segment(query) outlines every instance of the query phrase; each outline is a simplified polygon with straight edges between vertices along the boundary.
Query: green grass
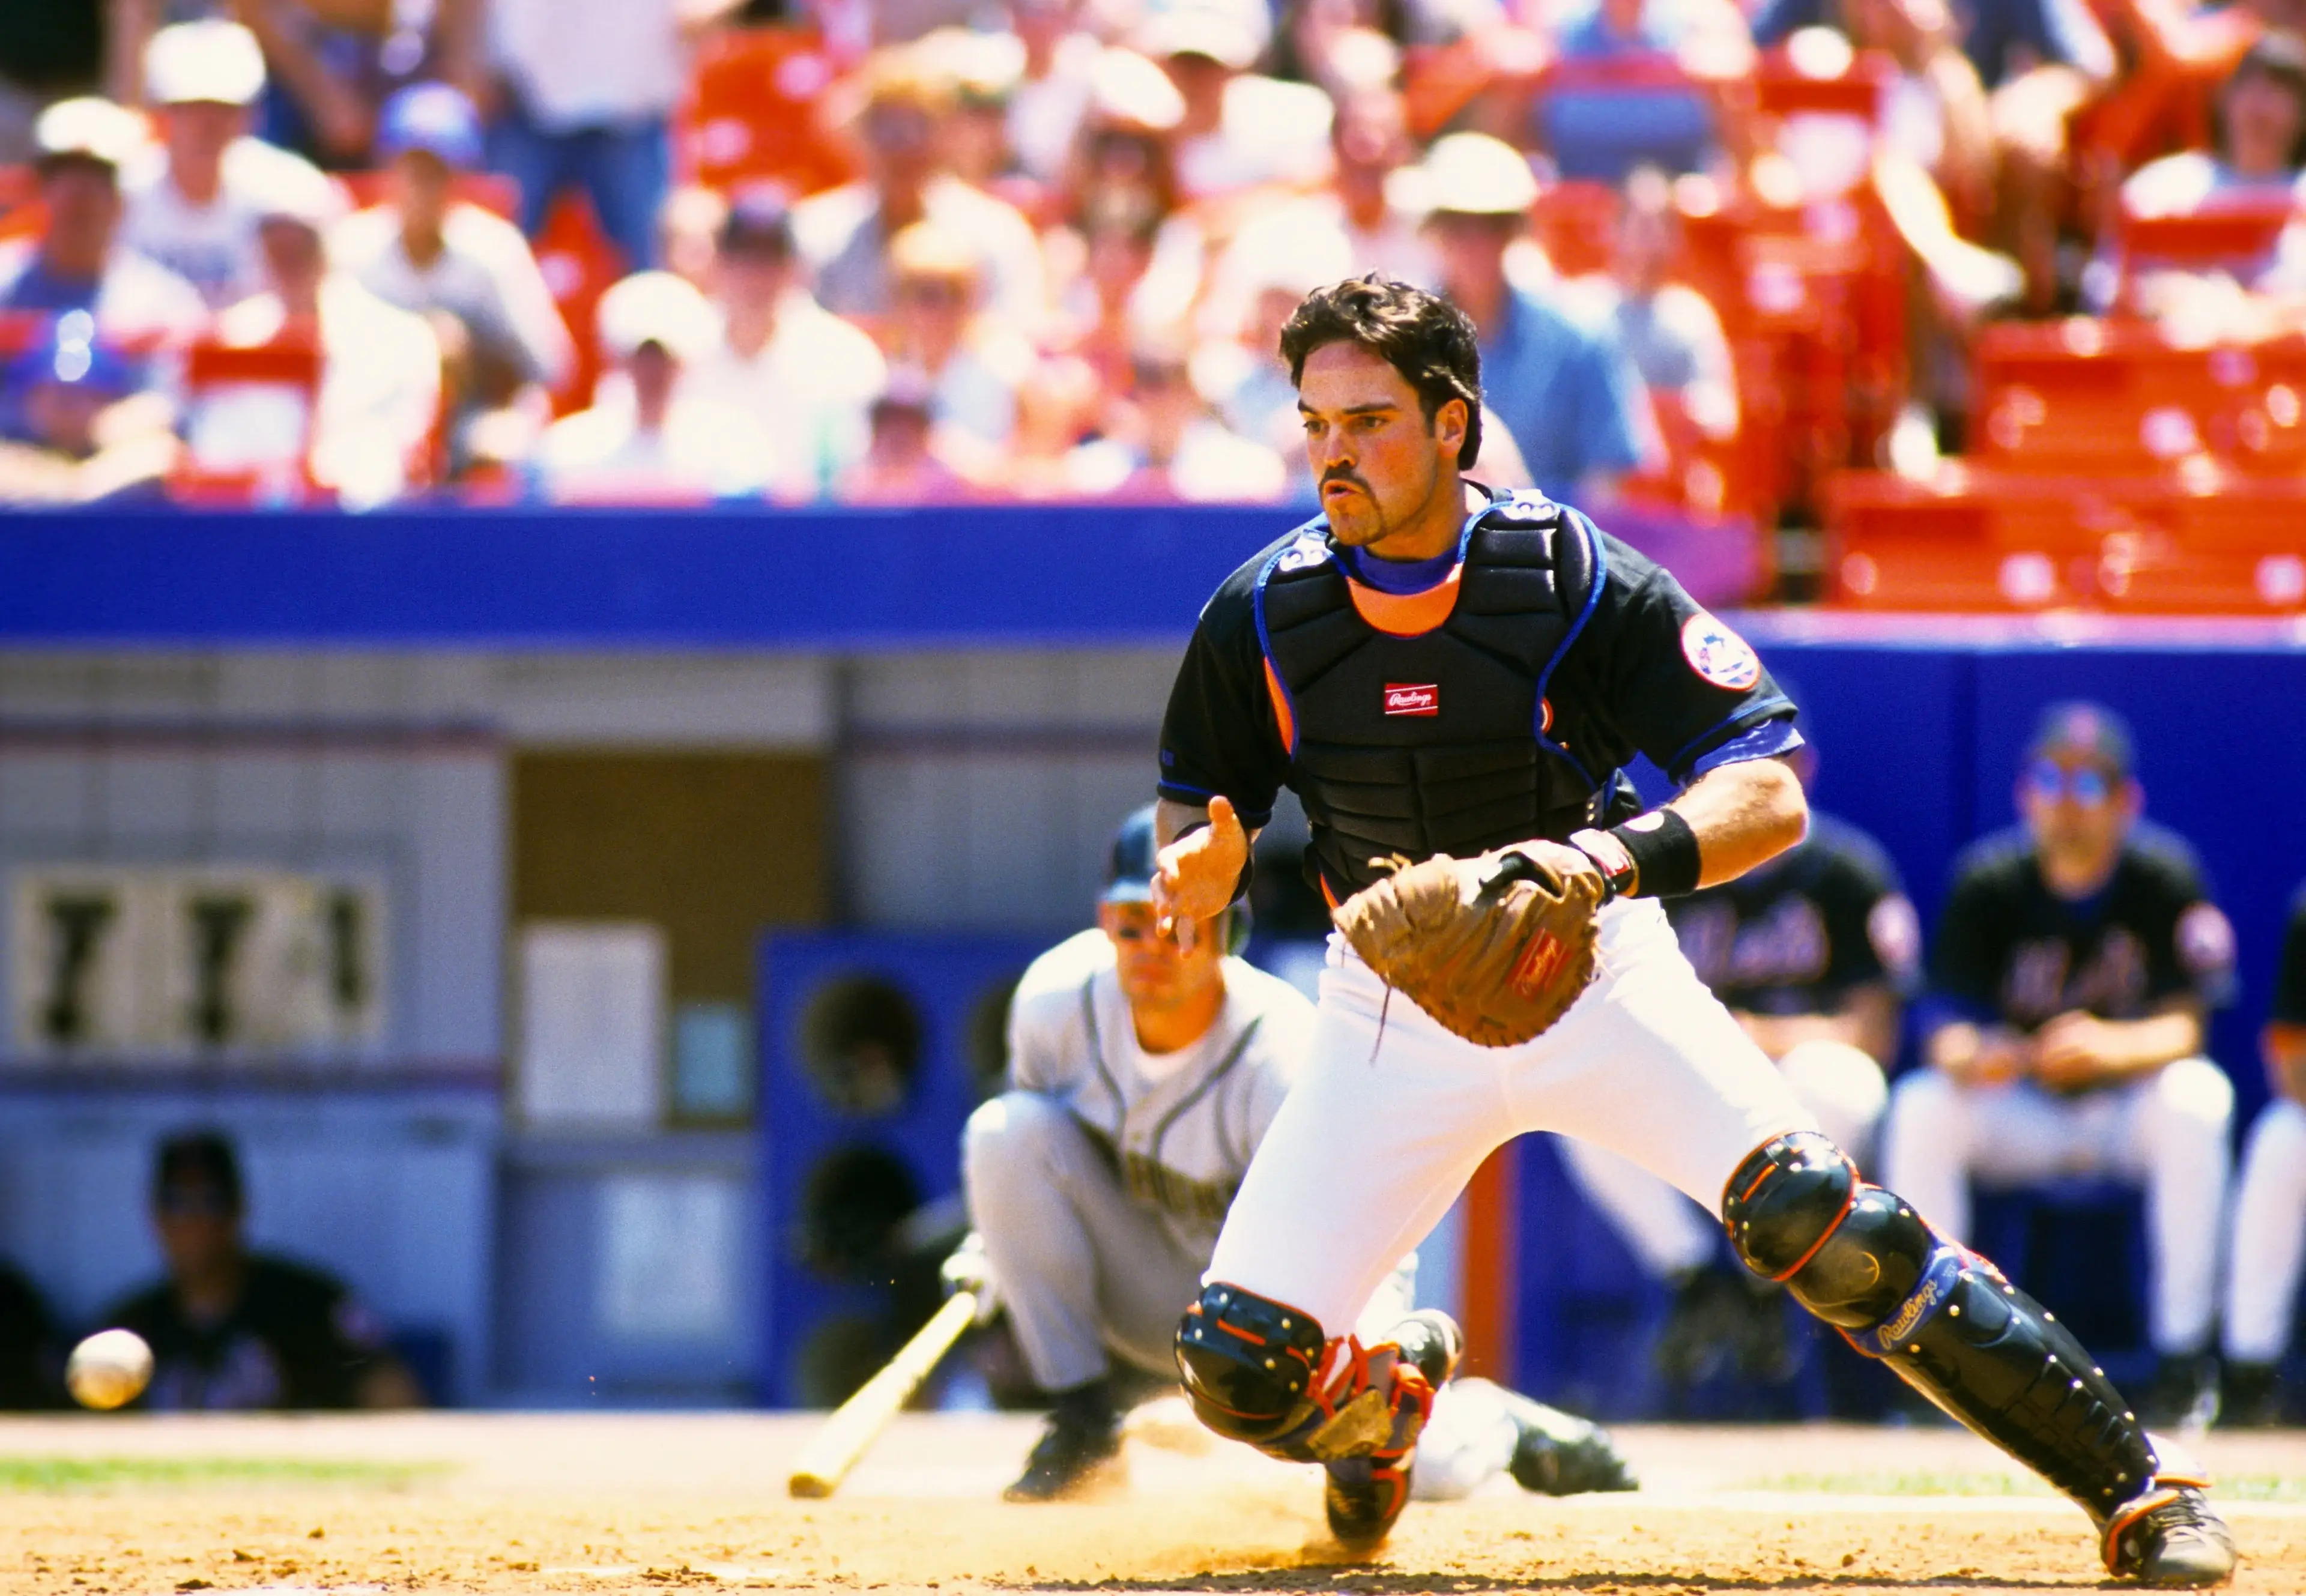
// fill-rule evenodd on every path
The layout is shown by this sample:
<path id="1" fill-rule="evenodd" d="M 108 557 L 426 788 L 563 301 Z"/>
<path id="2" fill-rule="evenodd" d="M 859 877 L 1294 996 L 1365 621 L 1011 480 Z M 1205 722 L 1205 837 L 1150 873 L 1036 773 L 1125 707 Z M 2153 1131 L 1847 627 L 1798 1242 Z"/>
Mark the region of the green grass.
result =
<path id="1" fill-rule="evenodd" d="M 2054 1494 L 2046 1483 L 2028 1474 L 1985 1472 L 1883 1472 L 1821 1474 L 1798 1473 L 1755 1478 L 1738 1482 L 1733 1489 L 1804 1494 L 1958 1498 L 2047 1497 Z M 2306 1503 L 2306 1477 L 2269 1474 L 2215 1476 L 2212 1498 L 2232 1502 Z"/>
<path id="2" fill-rule="evenodd" d="M 447 1464 L 425 1463 L 381 1463 L 351 1460 L 251 1456 L 0 1456 L 0 1492 L 52 1492 L 124 1488 L 172 1489 L 256 1485 L 314 1485 L 403 1488 L 447 1472 Z"/>

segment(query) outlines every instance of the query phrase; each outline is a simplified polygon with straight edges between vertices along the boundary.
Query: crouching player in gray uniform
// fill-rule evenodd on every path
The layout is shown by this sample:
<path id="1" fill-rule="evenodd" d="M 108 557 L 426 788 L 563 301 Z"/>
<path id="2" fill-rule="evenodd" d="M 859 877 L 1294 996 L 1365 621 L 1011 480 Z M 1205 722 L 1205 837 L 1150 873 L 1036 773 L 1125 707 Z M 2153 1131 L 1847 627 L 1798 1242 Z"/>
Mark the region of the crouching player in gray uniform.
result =
<path id="1" fill-rule="evenodd" d="M 1155 934 L 1150 896 L 1157 849 L 1151 806 L 1131 816 L 1115 837 L 1098 926 L 1038 958 L 1018 986 L 1010 1021 L 1010 1088 L 973 1114 L 964 1133 L 963 1179 L 986 1282 L 1005 1309 L 1030 1374 L 1055 1400 L 1046 1430 L 1008 1498 L 1027 1501 L 1056 1498 L 1106 1471 L 1120 1456 L 1123 1409 L 1114 1360 L 1171 1382 L 1176 1317 L 1194 1299 L 1238 1182 L 1293 1081 L 1311 1034 L 1312 1006 L 1292 986 L 1226 953 L 1227 926 L 1213 922 L 1190 950 Z M 1557 1495 L 1634 1486 L 1606 1435 L 1593 1425 L 1489 1383 L 1468 1379 L 1442 1392 L 1413 1482 L 1418 1496 L 1458 1496 L 1507 1470 L 1525 1488 Z M 1379 1289 L 1364 1317 L 1371 1337 L 1425 1343 L 1454 1359 L 1457 1330 L 1441 1313 L 1411 1313 L 1407 1264 Z"/>

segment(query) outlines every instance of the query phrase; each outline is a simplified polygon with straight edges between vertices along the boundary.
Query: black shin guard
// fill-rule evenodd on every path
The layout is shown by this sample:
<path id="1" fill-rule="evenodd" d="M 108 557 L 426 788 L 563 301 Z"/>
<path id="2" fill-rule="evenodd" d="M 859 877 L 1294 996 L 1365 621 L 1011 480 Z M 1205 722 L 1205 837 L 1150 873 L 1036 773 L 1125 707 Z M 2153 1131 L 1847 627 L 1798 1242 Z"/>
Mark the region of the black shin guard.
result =
<path id="1" fill-rule="evenodd" d="M 1722 1210 L 1731 1240 L 1747 1267 L 1784 1283 L 1804 1307 L 1839 1327 L 1858 1350 L 1882 1360 L 1932 1402 L 2044 1476 L 2101 1522 L 2151 1486 L 2159 1461 L 2135 1415 L 2072 1335 L 1986 1260 L 1940 1236 L 1896 1196 L 1865 1182 L 1828 1139 L 1806 1132 L 1778 1139 L 1750 1156 L 1731 1178 Z"/>

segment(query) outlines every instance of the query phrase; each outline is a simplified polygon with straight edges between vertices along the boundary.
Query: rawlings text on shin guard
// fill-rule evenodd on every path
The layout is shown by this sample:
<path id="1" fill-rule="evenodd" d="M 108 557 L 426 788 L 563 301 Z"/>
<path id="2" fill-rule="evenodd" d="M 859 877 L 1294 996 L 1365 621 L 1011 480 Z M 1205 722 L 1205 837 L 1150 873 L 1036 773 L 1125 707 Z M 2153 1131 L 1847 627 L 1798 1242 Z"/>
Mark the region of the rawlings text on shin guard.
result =
<path id="1" fill-rule="evenodd" d="M 2072 1336 L 1983 1259 L 1939 1235 L 1894 1194 L 1864 1182 L 1829 1139 L 1806 1131 L 1778 1139 L 1751 1156 L 1730 1179 L 1722 1210 L 1732 1242 L 1747 1266 L 1783 1282 L 1806 1308 L 1840 1327 L 1857 1349 L 1881 1359 L 1937 1406 L 2037 1471 L 2084 1507 L 2101 1523 L 2153 1486 L 2159 1461 L 2133 1413 Z"/>
<path id="2" fill-rule="evenodd" d="M 1187 1395 L 1201 1421 L 1217 1433 L 1251 1443 L 1273 1455 L 1294 1461 L 1328 1461 L 1409 1450 L 1431 1412 L 1432 1391 L 1424 1376 L 1388 1342 L 1366 1350 L 1352 1338 L 1328 1340 L 1316 1322 L 1293 1309 L 1222 1283 L 1207 1287 L 1180 1322 L 1175 1355 Z"/>

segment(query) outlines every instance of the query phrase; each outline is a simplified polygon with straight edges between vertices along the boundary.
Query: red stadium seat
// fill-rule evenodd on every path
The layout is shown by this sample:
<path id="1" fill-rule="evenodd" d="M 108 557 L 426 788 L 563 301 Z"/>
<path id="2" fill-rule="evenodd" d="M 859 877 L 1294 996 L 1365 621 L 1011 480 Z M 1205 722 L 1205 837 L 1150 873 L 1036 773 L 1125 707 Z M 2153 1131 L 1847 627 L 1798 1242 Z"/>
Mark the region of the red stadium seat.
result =
<path id="1" fill-rule="evenodd" d="M 838 185 L 858 175 L 851 153 L 824 125 L 818 102 L 837 72 L 814 30 L 768 28 L 729 32 L 707 46 L 692 73 L 688 95 L 675 118 L 675 144 L 679 170 L 689 180 L 724 190 L 754 181 L 776 180 L 800 195 Z"/>
<path id="2" fill-rule="evenodd" d="M 2126 308 L 2139 277 L 2155 270 L 2224 271 L 2247 282 L 2270 262 L 2282 233 L 2300 215 L 2288 195 L 2219 197 L 2188 213 L 2144 216 L 2126 209 L 2117 218 L 2109 243 L 2118 278 L 2117 303 Z"/>
<path id="3" fill-rule="evenodd" d="M 587 406 L 601 367 L 594 317 L 599 299 L 627 270 L 620 255 L 602 233 L 587 201 L 576 194 L 565 192 L 558 199 L 534 245 L 539 266 L 576 345 L 576 363 L 569 381 L 554 395 L 556 412 L 564 414 Z"/>
<path id="4" fill-rule="evenodd" d="M 2139 613 L 2297 614 L 2306 610 L 2306 562 L 2295 528 L 2306 508 L 2306 482 L 2236 477 L 2209 465 L 2181 480 L 2022 475 L 1953 465 L 1929 484 L 1875 472 L 1844 473 L 1827 484 L 1828 601 L 1841 608 L 1876 610 L 2031 611 L 2070 608 Z"/>
<path id="5" fill-rule="evenodd" d="M 1610 271 L 1616 249 L 1615 235 L 1622 206 L 1618 192 L 1608 184 L 1589 181 L 1564 181 L 1545 186 L 1532 209 L 1532 226 L 1538 243 L 1556 271 L 1567 277 Z"/>

